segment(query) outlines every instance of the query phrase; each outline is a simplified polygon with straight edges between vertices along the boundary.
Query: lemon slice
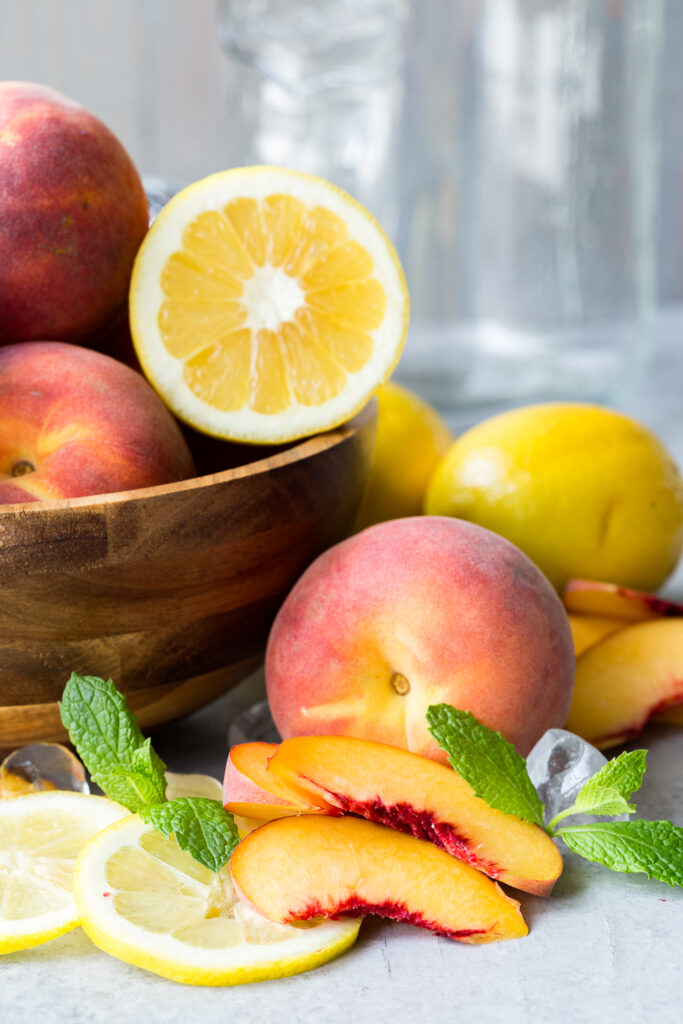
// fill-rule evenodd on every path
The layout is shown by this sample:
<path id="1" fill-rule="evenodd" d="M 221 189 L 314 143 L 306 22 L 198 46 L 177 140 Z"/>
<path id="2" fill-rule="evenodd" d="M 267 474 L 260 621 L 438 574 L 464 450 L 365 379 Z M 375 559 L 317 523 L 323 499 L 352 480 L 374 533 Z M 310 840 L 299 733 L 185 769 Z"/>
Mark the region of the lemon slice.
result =
<path id="1" fill-rule="evenodd" d="M 116 958 L 177 981 L 200 985 L 230 985 L 287 976 L 318 966 L 346 950 L 355 940 L 360 924 L 358 920 L 330 920 L 304 926 L 273 924 L 234 898 L 228 865 L 215 875 L 178 847 L 173 838 L 168 839 L 133 815 L 106 829 L 85 846 L 79 856 L 75 872 L 74 892 L 83 928 L 96 945 Z"/>
<path id="2" fill-rule="evenodd" d="M 239 441 L 269 443 L 286 441 L 331 428 L 355 414 L 393 370 L 403 347 L 408 319 L 408 297 L 403 273 L 393 246 L 371 215 L 352 197 L 322 179 L 291 170 L 264 166 L 223 171 L 193 184 L 174 197 L 155 220 L 138 253 L 130 285 L 130 324 L 135 347 L 145 374 L 172 410 L 183 420 L 209 434 Z"/>
<path id="3" fill-rule="evenodd" d="M 166 783 L 166 799 L 170 801 L 177 798 L 194 797 L 217 800 L 222 802 L 222 785 L 218 780 L 206 774 L 178 773 L 166 771 L 165 775 Z"/>
<path id="4" fill-rule="evenodd" d="M 73 870 L 79 851 L 92 836 L 129 812 L 107 798 L 60 791 L 37 793 L 0 801 L 0 953 L 7 953 L 39 945 L 79 925 L 78 915 L 72 893 Z"/>

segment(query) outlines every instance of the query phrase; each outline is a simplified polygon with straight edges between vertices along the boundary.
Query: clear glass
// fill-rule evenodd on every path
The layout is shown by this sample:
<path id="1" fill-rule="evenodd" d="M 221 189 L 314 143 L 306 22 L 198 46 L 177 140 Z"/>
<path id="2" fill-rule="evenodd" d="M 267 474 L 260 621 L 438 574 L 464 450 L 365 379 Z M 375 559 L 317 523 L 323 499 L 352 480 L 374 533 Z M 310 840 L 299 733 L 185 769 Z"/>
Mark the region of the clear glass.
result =
<path id="1" fill-rule="evenodd" d="M 475 407 L 509 404 L 537 397 L 605 398 L 620 393 L 643 369 L 653 299 L 655 203 L 659 138 L 659 69 L 662 0 L 437 0 L 425 17 L 412 5 L 410 80 L 406 83 L 405 136 L 410 142 L 399 242 L 411 291 L 413 323 L 399 375 L 444 408 L 468 418 Z"/>
<path id="2" fill-rule="evenodd" d="M 261 163 L 290 167 L 320 175 L 349 191 L 373 211 L 389 231 L 396 229 L 399 207 L 399 133 L 408 0 L 218 0 L 220 40 L 230 60 L 231 84 L 226 115 L 226 159 L 233 165 Z"/>

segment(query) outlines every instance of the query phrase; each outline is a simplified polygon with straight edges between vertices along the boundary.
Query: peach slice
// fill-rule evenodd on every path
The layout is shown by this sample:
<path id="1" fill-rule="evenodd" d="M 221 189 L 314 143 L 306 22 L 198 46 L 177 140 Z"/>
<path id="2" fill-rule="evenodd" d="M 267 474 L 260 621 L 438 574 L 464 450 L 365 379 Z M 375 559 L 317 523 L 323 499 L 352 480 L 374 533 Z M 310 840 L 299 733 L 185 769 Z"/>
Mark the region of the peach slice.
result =
<path id="1" fill-rule="evenodd" d="M 303 813 L 338 812 L 325 800 L 302 794 L 301 790 L 291 786 L 268 772 L 268 760 L 278 749 L 276 744 L 254 742 L 235 745 L 231 748 L 226 765 L 223 786 L 223 802 L 227 811 L 244 819 L 258 819 L 260 823 L 278 817 Z M 254 826 L 250 820 L 245 826 L 245 830 Z"/>
<path id="2" fill-rule="evenodd" d="M 563 596 L 563 601 L 568 611 L 583 614 L 612 617 L 627 620 L 647 620 L 665 617 L 683 617 L 683 605 L 661 598 L 654 594 L 625 587 L 614 583 L 577 579 L 571 579 L 566 587 Z"/>
<path id="3" fill-rule="evenodd" d="M 659 619 L 634 624 L 607 637 L 586 650 L 578 659 L 574 696 L 566 727 L 598 747 L 605 748 L 619 744 L 640 732 L 650 717 L 659 712 L 683 703 L 683 619 Z"/>
<path id="4" fill-rule="evenodd" d="M 505 895 L 498 885 L 475 869 L 456 860 L 432 844 L 380 825 L 348 816 L 338 817 L 304 815 L 277 819 L 263 825 L 243 839 L 233 853 L 230 864 L 236 895 L 269 919 L 283 923 L 325 916 L 376 914 L 421 926 L 465 943 L 484 943 L 520 937 L 529 932 L 516 902 Z"/>
<path id="5" fill-rule="evenodd" d="M 294 737 L 283 742 L 269 762 L 268 774 L 308 795 L 311 801 L 322 798 L 339 811 L 350 812 L 430 841 L 450 854 L 495 879 L 540 896 L 548 896 L 562 869 L 562 857 L 549 836 L 537 826 L 492 808 L 474 794 L 467 782 L 451 767 L 407 751 L 372 741 L 342 736 Z"/>
<path id="6" fill-rule="evenodd" d="M 569 613 L 568 617 L 573 639 L 576 658 L 588 648 L 606 636 L 626 627 L 629 623 L 619 618 L 595 615 Z"/>

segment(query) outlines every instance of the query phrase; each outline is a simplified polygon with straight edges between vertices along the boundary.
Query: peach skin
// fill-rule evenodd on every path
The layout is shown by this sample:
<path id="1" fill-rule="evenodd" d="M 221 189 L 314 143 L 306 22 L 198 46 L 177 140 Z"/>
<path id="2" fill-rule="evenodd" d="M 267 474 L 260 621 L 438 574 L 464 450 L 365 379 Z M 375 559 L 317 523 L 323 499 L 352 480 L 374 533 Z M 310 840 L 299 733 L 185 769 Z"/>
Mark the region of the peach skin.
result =
<path id="1" fill-rule="evenodd" d="M 348 816 L 340 817 L 302 815 L 276 819 L 251 832 L 236 848 L 229 864 L 237 896 L 269 919 L 284 923 L 324 916 L 375 914 L 424 927 L 446 937 L 473 944 L 523 937 L 528 931 L 517 902 L 506 896 L 497 884 L 475 869 L 456 860 L 432 844 L 381 825 Z"/>
<path id="2" fill-rule="evenodd" d="M 0 344 L 45 338 L 82 342 L 106 327 L 126 303 L 134 257 L 148 227 L 149 216 L 146 195 L 137 169 L 119 141 L 101 122 L 81 106 L 47 86 L 24 82 L 0 82 L 0 194 L 2 201 L 0 231 Z"/>
<path id="3" fill-rule="evenodd" d="M 566 727 L 602 749 L 614 746 L 638 734 L 652 715 L 683 703 L 683 621 L 673 618 L 641 622 L 619 631 L 596 643 L 578 658 L 574 697 Z"/>
<path id="4" fill-rule="evenodd" d="M 518 548 L 483 527 L 448 517 L 421 516 L 385 522 L 371 527 L 328 550 L 308 567 L 281 607 L 270 634 L 266 656 L 266 682 L 273 717 L 282 736 L 342 734 L 386 743 L 446 762 L 446 756 L 428 732 L 425 715 L 429 705 L 445 702 L 470 711 L 491 728 L 499 731 L 525 755 L 547 728 L 564 725 L 571 699 L 575 661 L 571 632 L 562 603 L 544 576 Z"/>
<path id="5" fill-rule="evenodd" d="M 176 481 L 195 475 L 192 458 L 175 420 L 143 377 L 112 358 L 75 345 L 47 342 L 30 342 L 0 347 L 0 504 L 75 497 L 123 491 Z"/>

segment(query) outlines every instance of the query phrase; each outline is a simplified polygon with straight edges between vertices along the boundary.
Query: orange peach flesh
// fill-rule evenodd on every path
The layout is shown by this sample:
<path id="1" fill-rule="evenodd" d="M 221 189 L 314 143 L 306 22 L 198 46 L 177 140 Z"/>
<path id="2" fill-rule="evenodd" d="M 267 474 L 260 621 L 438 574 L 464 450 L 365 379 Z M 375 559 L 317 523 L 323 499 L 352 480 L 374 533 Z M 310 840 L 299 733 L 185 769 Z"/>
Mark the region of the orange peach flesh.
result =
<path id="1" fill-rule="evenodd" d="M 302 798 L 301 792 L 268 773 L 268 760 L 277 750 L 277 744 L 253 742 L 233 746 L 227 760 L 223 786 L 223 802 L 226 810 L 245 819 L 258 819 L 262 822 L 276 817 L 327 810 L 335 812 L 328 802 L 308 796 Z M 252 823 L 245 823 L 247 829 Z"/>
<path id="2" fill-rule="evenodd" d="M 575 649 L 575 653 L 577 657 L 595 643 L 607 636 L 627 626 L 628 622 L 618 618 L 585 614 L 569 613 L 568 617 Z"/>
<path id="3" fill-rule="evenodd" d="M 359 815 L 430 841 L 457 858 L 496 879 L 538 896 L 548 896 L 562 869 L 562 857 L 549 836 L 537 826 L 492 808 L 474 794 L 467 782 L 450 767 L 404 750 L 370 741 L 339 736 L 293 738 L 283 742 L 269 761 L 268 774 L 290 786 L 296 786 L 311 799 L 322 797 L 340 811 Z"/>
<path id="4" fill-rule="evenodd" d="M 616 618 L 632 621 L 648 620 L 663 617 L 677 617 L 683 615 L 683 605 L 661 598 L 654 594 L 606 582 L 574 579 L 569 581 L 563 595 L 563 601 L 567 611 L 580 614 Z"/>
<path id="5" fill-rule="evenodd" d="M 602 749 L 616 745 L 639 733 L 650 717 L 664 710 L 683 703 L 683 621 L 674 617 L 634 624 L 607 637 L 594 645 L 578 658 L 574 697 L 566 727 Z"/>
<path id="6" fill-rule="evenodd" d="M 243 839 L 231 857 L 231 873 L 237 895 L 266 917 L 282 923 L 325 916 L 376 914 L 419 925 L 465 943 L 485 943 L 520 937 L 528 933 L 517 902 L 507 897 L 497 885 L 475 869 L 461 863 L 430 843 L 355 817 L 304 816 L 280 818 L 262 826 Z"/>

